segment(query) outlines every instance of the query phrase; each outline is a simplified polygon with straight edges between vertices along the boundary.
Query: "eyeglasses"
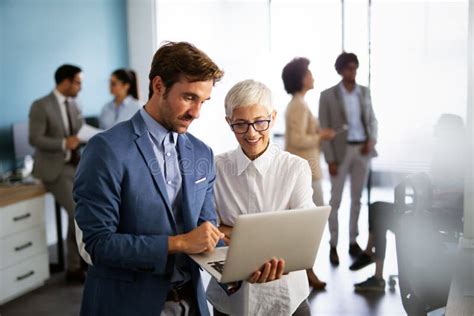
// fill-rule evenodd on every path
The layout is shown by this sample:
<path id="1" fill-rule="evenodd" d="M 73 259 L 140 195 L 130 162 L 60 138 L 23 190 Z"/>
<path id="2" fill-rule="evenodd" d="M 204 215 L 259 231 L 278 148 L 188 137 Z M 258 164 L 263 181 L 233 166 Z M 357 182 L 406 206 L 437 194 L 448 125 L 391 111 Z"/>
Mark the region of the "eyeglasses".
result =
<path id="1" fill-rule="evenodd" d="M 269 116 L 269 118 L 265 120 L 257 120 L 251 123 L 243 122 L 236 123 L 232 124 L 230 124 L 230 126 L 233 132 L 237 134 L 243 134 L 247 133 L 251 125 L 256 132 L 262 132 L 268 130 L 271 120 L 271 116 Z"/>

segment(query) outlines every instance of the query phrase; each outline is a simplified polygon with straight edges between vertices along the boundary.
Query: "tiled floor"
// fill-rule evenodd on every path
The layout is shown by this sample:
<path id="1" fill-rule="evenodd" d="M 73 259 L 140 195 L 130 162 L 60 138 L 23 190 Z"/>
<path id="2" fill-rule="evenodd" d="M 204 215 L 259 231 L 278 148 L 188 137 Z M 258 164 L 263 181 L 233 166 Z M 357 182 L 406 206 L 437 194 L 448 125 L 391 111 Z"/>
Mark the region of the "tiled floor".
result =
<path id="1" fill-rule="evenodd" d="M 348 223 L 348 190 L 346 190 L 340 213 L 340 244 L 338 248 L 341 261 L 340 267 L 334 268 L 330 265 L 328 257 L 329 252 L 328 237 L 327 230 L 321 244 L 315 267 L 316 272 L 320 278 L 328 283 L 326 292 L 312 293 L 310 297 L 311 308 L 313 315 L 405 315 L 399 294 L 398 287 L 393 293 L 388 290 L 383 295 L 366 295 L 356 294 L 353 290 L 353 283 L 363 281 L 374 273 L 374 264 L 358 272 L 352 272 L 348 268 L 352 262 L 347 252 L 348 248 L 348 235 L 347 231 Z M 56 274 L 49 280 L 45 286 L 29 294 L 19 298 L 0 307 L 1 316 L 23 316 L 29 315 L 48 316 L 79 315 L 82 287 L 78 285 L 66 285 L 61 274 Z M 393 235 L 389 232 L 385 272 L 385 276 L 397 273 L 394 240 Z M 363 207 L 360 218 L 360 233 L 359 242 L 361 247 L 365 247 L 367 236 L 367 207 Z M 393 200 L 391 190 L 375 190 L 372 194 L 372 200 L 383 200 L 388 201 Z M 329 183 L 324 184 L 325 198 L 329 198 Z M 208 275 L 203 275 L 207 283 L 209 279 Z"/>

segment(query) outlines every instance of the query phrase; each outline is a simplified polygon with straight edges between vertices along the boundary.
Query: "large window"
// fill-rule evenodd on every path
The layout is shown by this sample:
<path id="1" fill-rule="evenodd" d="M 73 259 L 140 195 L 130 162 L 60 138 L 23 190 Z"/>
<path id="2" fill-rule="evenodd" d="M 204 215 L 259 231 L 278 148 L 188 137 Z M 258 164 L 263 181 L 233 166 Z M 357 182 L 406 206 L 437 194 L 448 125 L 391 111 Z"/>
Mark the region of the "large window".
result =
<path id="1" fill-rule="evenodd" d="M 270 5 L 271 19 L 271 71 L 267 82 L 272 90 L 276 107 L 280 115 L 274 132 L 284 132 L 284 120 L 285 108 L 291 98 L 284 90 L 281 74 L 284 66 L 295 57 L 307 57 L 311 60 L 310 68 L 315 79 L 315 89 L 309 92 L 306 97 L 309 104 L 314 114 L 317 115 L 319 96 L 321 91 L 335 84 L 338 80 L 338 76 L 334 70 L 334 59 L 341 51 L 341 4 L 337 1 L 318 1 L 310 0 L 306 1 L 272 0 Z"/>
<path id="2" fill-rule="evenodd" d="M 203 139 L 218 153 L 234 148 L 236 144 L 233 136 L 224 119 L 224 97 L 230 87 L 239 81 L 250 78 L 262 81 L 272 89 L 275 105 L 279 114 L 273 132 L 284 133 L 284 111 L 290 98 L 284 91 L 281 76 L 282 67 L 295 56 L 304 56 L 311 59 L 311 67 L 316 79 L 316 89 L 308 95 L 313 110 L 316 114 L 319 91 L 338 80 L 332 65 L 334 57 L 341 51 L 341 30 L 340 3 L 336 1 L 289 1 L 275 0 L 270 2 L 266 0 L 244 1 L 167 1 L 157 0 L 157 42 L 185 40 L 193 43 L 211 56 L 225 71 L 224 79 L 213 91 L 212 98 L 203 108 L 201 118 L 192 124 L 190 131 Z"/>
<path id="3" fill-rule="evenodd" d="M 157 29 L 158 43 L 169 40 L 174 41 L 189 41 L 207 53 L 226 72 L 223 80 L 213 90 L 211 100 L 203 106 L 200 119 L 195 121 L 191 126 L 190 131 L 201 138 L 214 149 L 215 153 L 219 153 L 235 147 L 234 138 L 225 120 L 224 103 L 225 94 L 237 81 L 250 78 L 267 82 L 269 65 L 269 18 L 267 1 L 181 1 L 157 1 Z"/>
<path id="4" fill-rule="evenodd" d="M 441 113 L 451 113 L 466 117 L 467 92 L 467 43 L 468 1 L 417 1 L 409 2 L 372 0 L 372 48 L 371 87 L 373 100 L 379 120 L 380 134 L 378 147 L 380 156 L 374 163 L 376 168 L 413 170 L 426 169 L 431 159 L 434 126 Z"/>
<path id="5" fill-rule="evenodd" d="M 224 120 L 224 97 L 232 85 L 241 80 L 251 78 L 264 82 L 272 89 L 275 105 L 279 113 L 273 133 L 284 133 L 284 112 L 290 97 L 285 93 L 281 79 L 281 72 L 284 65 L 297 55 L 311 59 L 310 67 L 315 77 L 315 89 L 306 96 L 314 115 L 318 113 L 319 93 L 341 80 L 334 70 L 335 57 L 343 50 L 357 53 L 360 61 L 358 83 L 371 86 L 374 108 L 379 121 L 379 157 L 374 162 L 374 169 L 402 168 L 407 171 L 425 169 L 430 161 L 433 125 L 442 113 L 453 113 L 465 118 L 467 65 L 467 0 L 447 1 L 321 0 L 215 0 L 203 1 L 157 0 L 157 42 L 185 40 L 193 43 L 209 54 L 226 72 L 223 80 L 213 91 L 212 100 L 203 107 L 202 117 L 192 125 L 191 132 L 204 139 L 218 153 L 235 147 L 234 138 Z"/>

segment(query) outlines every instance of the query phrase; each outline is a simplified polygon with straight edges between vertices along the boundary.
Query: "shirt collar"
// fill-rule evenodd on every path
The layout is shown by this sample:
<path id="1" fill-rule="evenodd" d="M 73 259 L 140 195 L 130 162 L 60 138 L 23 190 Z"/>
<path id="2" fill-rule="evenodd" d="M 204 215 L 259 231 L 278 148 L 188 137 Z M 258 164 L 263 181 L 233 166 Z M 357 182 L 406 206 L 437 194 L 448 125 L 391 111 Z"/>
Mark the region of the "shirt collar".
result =
<path id="1" fill-rule="evenodd" d="M 53 92 L 56 97 L 57 100 L 59 104 L 63 105 L 68 98 L 61 93 L 56 89 L 54 89 Z"/>
<path id="2" fill-rule="evenodd" d="M 241 175 L 251 164 L 255 167 L 259 174 L 263 176 L 269 168 L 273 161 L 276 155 L 280 150 L 279 146 L 270 142 L 267 148 L 264 153 L 254 160 L 250 160 L 245 154 L 240 146 L 234 151 L 234 155 L 237 168 L 237 175 Z"/>
<path id="3" fill-rule="evenodd" d="M 140 109 L 140 113 L 145 122 L 145 124 L 149 133 L 150 133 L 160 146 L 163 145 L 164 140 L 170 131 L 168 130 L 164 127 L 147 113 L 143 107 Z M 174 132 L 172 132 L 174 140 L 174 145 L 176 145 L 178 136 L 178 133 Z"/>
<path id="4" fill-rule="evenodd" d="M 354 93 L 358 95 L 359 95 L 360 89 L 359 85 L 357 84 L 355 84 L 353 91 L 349 92 L 344 86 L 342 82 L 342 80 L 339 84 L 340 90 L 343 95 L 350 95 Z"/>

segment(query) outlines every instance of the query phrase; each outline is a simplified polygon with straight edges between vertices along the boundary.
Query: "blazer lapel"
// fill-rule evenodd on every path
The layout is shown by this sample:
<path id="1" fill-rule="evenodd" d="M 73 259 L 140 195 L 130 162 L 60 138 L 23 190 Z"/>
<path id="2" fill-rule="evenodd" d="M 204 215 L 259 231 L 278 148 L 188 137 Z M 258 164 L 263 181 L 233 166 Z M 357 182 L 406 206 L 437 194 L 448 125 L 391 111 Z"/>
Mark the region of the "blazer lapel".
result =
<path id="1" fill-rule="evenodd" d="M 140 110 L 132 118 L 133 126 L 134 124 L 135 131 L 138 137 L 135 141 L 143 158 L 144 159 L 149 170 L 160 193 L 165 203 L 168 215 L 171 220 L 172 226 L 176 234 L 177 232 L 177 228 L 175 219 L 173 214 L 171 204 L 167 192 L 166 187 L 162 173 L 158 162 L 156 157 L 150 140 L 146 128 L 145 123 L 140 115 Z"/>
<path id="2" fill-rule="evenodd" d="M 178 148 L 179 158 L 181 173 L 183 181 L 182 189 L 183 201 L 182 206 L 184 229 L 188 231 L 193 229 L 195 225 L 191 220 L 194 218 L 191 207 L 193 203 L 194 199 L 195 191 L 195 166 L 194 153 L 192 145 L 185 134 L 180 134 L 178 138 Z"/>
<path id="3" fill-rule="evenodd" d="M 73 130 L 75 134 L 77 134 L 82 124 L 79 118 L 79 114 L 80 114 L 78 105 L 75 100 L 71 100 L 69 112 L 69 115 L 71 115 L 72 130 Z"/>
<path id="4" fill-rule="evenodd" d="M 365 99 L 366 101 L 365 95 L 365 91 L 360 85 L 359 87 L 360 91 L 359 96 L 359 101 L 361 113 L 361 119 L 366 135 L 367 138 L 369 138 L 369 134 L 366 119 L 366 108 Z"/>
<path id="5" fill-rule="evenodd" d="M 50 102 L 53 108 L 53 112 L 55 113 L 56 119 L 55 121 L 60 122 L 59 124 L 62 126 L 64 134 L 65 137 L 69 136 L 69 131 L 67 131 L 63 120 L 59 103 L 54 93 L 52 91 L 51 94 L 49 96 Z"/>
<path id="6" fill-rule="evenodd" d="M 344 124 L 348 124 L 347 118 L 347 114 L 345 108 L 344 102 L 342 97 L 339 84 L 334 87 L 335 91 L 334 91 L 337 102 L 339 106 L 340 111 L 344 122 Z"/>

